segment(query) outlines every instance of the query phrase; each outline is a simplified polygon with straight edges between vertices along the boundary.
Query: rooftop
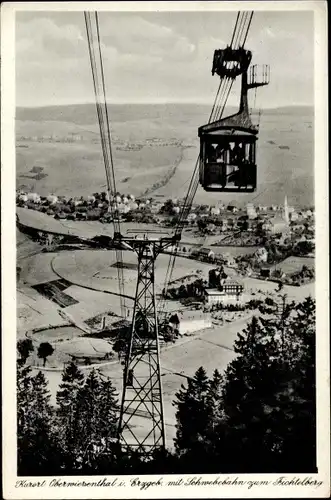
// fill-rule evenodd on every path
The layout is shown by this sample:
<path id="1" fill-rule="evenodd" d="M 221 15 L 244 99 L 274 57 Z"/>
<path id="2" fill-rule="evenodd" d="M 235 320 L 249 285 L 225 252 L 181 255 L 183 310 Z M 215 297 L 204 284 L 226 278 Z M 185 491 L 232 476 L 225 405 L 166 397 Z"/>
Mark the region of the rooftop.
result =
<path id="1" fill-rule="evenodd" d="M 208 296 L 223 296 L 227 294 L 225 290 L 221 291 L 216 288 L 207 288 L 206 287 L 205 292 Z M 237 287 L 238 286 L 242 286 L 242 285 L 235 283 Z"/>

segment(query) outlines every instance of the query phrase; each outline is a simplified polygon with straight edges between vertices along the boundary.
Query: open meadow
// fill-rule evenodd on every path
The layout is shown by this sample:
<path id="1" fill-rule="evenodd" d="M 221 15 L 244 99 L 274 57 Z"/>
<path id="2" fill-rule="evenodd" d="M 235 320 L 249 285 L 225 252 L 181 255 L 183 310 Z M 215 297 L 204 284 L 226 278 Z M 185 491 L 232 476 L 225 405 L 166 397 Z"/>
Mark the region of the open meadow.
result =
<path id="1" fill-rule="evenodd" d="M 113 151 L 118 191 L 139 196 L 147 192 L 160 199 L 185 196 L 199 151 L 197 128 L 207 122 L 210 110 L 208 106 L 200 105 L 165 104 L 161 105 L 110 105 L 111 125 L 114 144 Z M 18 108 L 16 116 L 16 131 L 17 147 L 16 152 L 17 186 L 43 195 L 53 193 L 71 196 L 78 196 L 104 190 L 106 184 L 94 104 L 61 107 L 33 108 Z M 242 205 L 254 199 L 263 204 L 282 203 L 286 193 L 290 204 L 309 205 L 313 203 L 314 170 L 313 161 L 313 109 L 308 107 L 289 107 L 263 111 L 261 116 L 258 146 L 258 187 L 256 193 L 237 196 L 233 194 L 208 194 L 208 200 L 210 204 L 220 201 L 227 203 L 234 201 Z M 206 203 L 206 193 L 199 187 L 196 196 L 196 202 Z"/>
<path id="2" fill-rule="evenodd" d="M 43 254 L 38 257 L 38 273 L 30 277 L 30 284 L 34 284 L 37 280 L 39 282 L 49 272 L 50 279 L 59 278 L 63 278 L 74 285 L 91 288 L 96 291 L 107 292 L 113 294 L 118 294 L 119 290 L 118 285 L 118 279 L 116 263 L 116 252 L 111 250 L 80 250 L 78 251 L 66 251 L 55 254 Z M 135 253 L 124 250 L 123 255 L 124 270 L 123 268 L 124 282 L 124 292 L 126 296 L 134 298 L 137 276 L 137 257 Z M 213 265 L 178 257 L 176 263 L 173 274 L 174 280 L 196 272 L 197 270 L 201 270 L 203 278 L 207 279 L 209 270 Z M 164 283 L 169 259 L 169 255 L 161 254 L 157 259 L 155 271 L 155 276 L 156 292 L 160 294 Z M 29 276 L 25 276 L 25 280 L 29 280 Z M 124 268 L 129 264 L 131 268 Z"/>

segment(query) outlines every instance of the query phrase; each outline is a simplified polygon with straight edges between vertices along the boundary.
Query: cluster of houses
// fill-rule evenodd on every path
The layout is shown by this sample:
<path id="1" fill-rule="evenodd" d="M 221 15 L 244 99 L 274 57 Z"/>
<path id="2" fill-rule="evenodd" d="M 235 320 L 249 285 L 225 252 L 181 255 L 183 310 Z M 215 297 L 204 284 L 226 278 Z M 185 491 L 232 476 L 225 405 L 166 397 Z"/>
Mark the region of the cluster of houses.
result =
<path id="1" fill-rule="evenodd" d="M 18 191 L 16 198 L 17 205 L 37 210 L 60 219 L 79 220 L 99 220 L 103 222 L 111 222 L 114 211 L 124 220 L 136 215 L 151 215 L 143 222 L 166 223 L 171 224 L 181 210 L 182 202 L 175 199 L 164 202 L 153 198 L 145 199 L 136 199 L 133 194 L 125 195 L 118 193 L 114 196 L 110 196 L 105 192 L 85 196 L 75 197 L 58 196 L 52 193 L 47 196 L 41 196 L 37 193 Z M 244 231 L 253 235 L 287 235 L 291 233 L 309 232 L 312 239 L 315 231 L 314 220 L 314 212 L 310 209 L 296 210 L 288 205 L 285 197 L 284 205 L 254 206 L 251 202 L 243 209 L 230 205 L 217 204 L 216 206 L 202 205 L 193 205 L 185 222 L 187 226 L 197 227 L 199 231 L 207 234 L 230 233 L 237 230 Z"/>
<path id="2" fill-rule="evenodd" d="M 273 205 L 269 207 L 260 205 L 256 207 L 252 203 L 247 204 L 246 209 L 239 209 L 233 206 L 212 207 L 209 212 L 200 214 L 198 225 L 201 231 L 206 233 L 213 234 L 228 232 L 235 230 L 239 230 L 262 235 L 269 235 L 288 234 L 307 230 L 313 234 L 315 229 L 314 222 L 314 212 L 310 209 L 295 210 L 295 208 L 287 205 L 287 201 L 285 196 L 285 201 L 283 206 Z M 204 224 L 201 221 L 205 220 L 208 223 Z"/>
<path id="3" fill-rule="evenodd" d="M 102 222 L 110 222 L 114 211 L 124 217 L 128 214 L 137 211 L 147 211 L 152 214 L 157 213 L 161 208 L 162 204 L 151 204 L 151 199 L 140 200 L 136 200 L 134 194 L 122 195 L 118 193 L 116 196 L 109 196 L 108 193 L 104 192 L 86 196 L 74 197 L 58 196 L 54 194 L 50 194 L 47 196 L 40 196 L 38 193 L 17 191 L 16 202 L 18 206 L 24 207 L 40 211 L 59 219 L 78 220 L 99 220 Z"/>

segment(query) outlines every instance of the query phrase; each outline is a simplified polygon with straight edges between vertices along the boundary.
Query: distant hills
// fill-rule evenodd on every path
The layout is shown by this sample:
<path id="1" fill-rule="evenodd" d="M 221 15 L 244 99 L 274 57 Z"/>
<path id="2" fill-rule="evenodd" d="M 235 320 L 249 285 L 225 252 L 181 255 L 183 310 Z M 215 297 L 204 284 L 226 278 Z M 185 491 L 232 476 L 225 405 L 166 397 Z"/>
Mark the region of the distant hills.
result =
<path id="1" fill-rule="evenodd" d="M 198 127 L 208 122 L 211 106 L 206 104 L 109 104 L 111 129 L 116 145 L 113 152 L 116 171 L 117 189 L 138 196 L 156 186 L 163 186 L 153 190 L 152 195 L 160 198 L 184 197 L 199 152 Z M 16 111 L 16 128 L 17 148 L 16 161 L 18 186 L 28 190 L 34 190 L 42 194 L 54 193 L 68 195 L 85 195 L 105 188 L 105 176 L 100 144 L 96 109 L 94 103 L 53 106 L 31 108 L 18 107 Z M 305 206 L 314 204 L 314 108 L 310 106 L 287 106 L 262 110 L 257 152 L 258 186 L 256 193 L 245 195 L 206 194 L 200 187 L 195 197 L 198 204 L 236 201 L 240 205 L 251 201 L 262 204 L 282 204 L 286 194 L 291 205 Z M 41 168 L 43 178 L 30 174 Z M 232 114 L 237 109 L 228 107 L 226 114 Z"/>
<path id="2" fill-rule="evenodd" d="M 88 103 L 84 104 L 79 104 L 38 107 L 16 107 L 16 120 L 26 121 L 26 120 L 39 122 L 48 121 L 62 121 L 74 123 L 81 125 L 95 123 L 96 117 L 96 107 L 94 103 Z M 134 104 L 130 103 L 126 104 L 115 104 L 111 103 L 109 106 L 112 121 L 127 121 L 150 117 L 159 117 L 161 113 L 169 114 L 178 113 L 178 109 L 181 109 L 183 114 L 188 117 L 194 115 L 200 115 L 207 120 L 212 106 L 208 104 L 180 104 L 176 103 L 154 104 Z M 280 115 L 289 114 L 293 116 L 309 116 L 313 115 L 313 106 L 283 106 L 283 107 L 263 109 L 262 112 L 269 115 Z M 237 111 L 236 107 L 229 106 L 226 111 L 231 114 Z"/>

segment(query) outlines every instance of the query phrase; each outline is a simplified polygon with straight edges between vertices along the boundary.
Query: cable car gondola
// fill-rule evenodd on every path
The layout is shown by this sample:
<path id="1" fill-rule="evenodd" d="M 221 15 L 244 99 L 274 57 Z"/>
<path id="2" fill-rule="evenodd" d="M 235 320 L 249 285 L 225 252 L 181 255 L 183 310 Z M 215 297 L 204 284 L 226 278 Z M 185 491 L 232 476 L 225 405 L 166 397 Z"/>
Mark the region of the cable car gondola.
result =
<path id="1" fill-rule="evenodd" d="M 259 68 L 255 65 L 251 67 L 248 75 L 249 66 L 252 58 L 252 53 L 242 47 L 235 49 L 229 47 L 225 49 L 215 50 L 213 63 L 212 74 L 216 74 L 230 85 L 225 92 L 228 96 L 234 79 L 241 75 L 241 90 L 240 105 L 238 113 L 222 118 L 220 117 L 227 101 L 223 105 L 220 114 L 216 109 L 216 120 L 199 128 L 198 133 L 200 140 L 199 181 L 205 191 L 228 192 L 255 192 L 257 181 L 256 150 L 256 143 L 258 136 L 258 126 L 253 125 L 248 108 L 248 90 L 269 84 L 269 68 L 266 64 Z"/>

